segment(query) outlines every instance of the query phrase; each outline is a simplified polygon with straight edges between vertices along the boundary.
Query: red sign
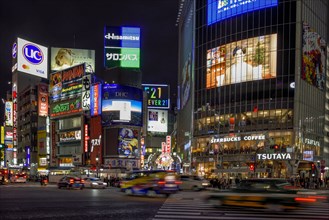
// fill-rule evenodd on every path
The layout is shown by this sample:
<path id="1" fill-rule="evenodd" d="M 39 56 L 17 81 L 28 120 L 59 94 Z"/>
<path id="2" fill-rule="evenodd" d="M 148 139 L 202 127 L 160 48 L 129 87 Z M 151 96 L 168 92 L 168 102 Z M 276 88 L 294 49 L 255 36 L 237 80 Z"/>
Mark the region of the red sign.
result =
<path id="1" fill-rule="evenodd" d="M 45 84 L 39 84 L 38 89 L 38 112 L 39 116 L 48 116 L 48 86 Z"/>
<path id="2" fill-rule="evenodd" d="M 89 139 L 88 132 L 88 124 L 85 124 L 84 127 L 84 152 L 88 152 L 88 143 Z"/>
<path id="3" fill-rule="evenodd" d="M 166 148 L 167 146 L 166 142 L 162 142 L 162 153 L 165 153 L 166 152 Z"/>
<path id="4" fill-rule="evenodd" d="M 56 164 L 56 126 L 55 122 L 52 122 L 51 125 L 51 141 L 52 139 L 51 144 L 51 160 L 50 162 L 52 166 L 55 166 Z"/>
<path id="5" fill-rule="evenodd" d="M 166 152 L 169 153 L 171 152 L 171 136 L 166 136 Z"/>

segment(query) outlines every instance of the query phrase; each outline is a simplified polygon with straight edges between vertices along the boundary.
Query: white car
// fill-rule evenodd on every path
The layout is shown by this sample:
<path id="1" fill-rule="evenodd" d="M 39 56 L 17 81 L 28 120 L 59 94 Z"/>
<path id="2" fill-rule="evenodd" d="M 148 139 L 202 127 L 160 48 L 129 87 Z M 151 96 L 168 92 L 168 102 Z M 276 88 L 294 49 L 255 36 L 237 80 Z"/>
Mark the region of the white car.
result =
<path id="1" fill-rule="evenodd" d="M 25 183 L 27 182 L 27 178 L 26 174 L 17 174 L 13 176 L 12 175 L 11 181 L 17 183 Z"/>
<path id="2" fill-rule="evenodd" d="M 180 178 L 181 183 L 179 186 L 180 190 L 192 190 L 197 191 L 205 189 L 208 187 L 210 187 L 210 183 L 209 181 L 202 178 L 203 177 L 195 176 L 185 175 L 181 175 Z"/>
<path id="3" fill-rule="evenodd" d="M 85 178 L 84 179 L 84 184 L 85 188 L 100 188 L 105 189 L 107 185 L 108 184 L 102 181 L 101 180 L 101 179 L 93 177 L 87 177 Z"/>

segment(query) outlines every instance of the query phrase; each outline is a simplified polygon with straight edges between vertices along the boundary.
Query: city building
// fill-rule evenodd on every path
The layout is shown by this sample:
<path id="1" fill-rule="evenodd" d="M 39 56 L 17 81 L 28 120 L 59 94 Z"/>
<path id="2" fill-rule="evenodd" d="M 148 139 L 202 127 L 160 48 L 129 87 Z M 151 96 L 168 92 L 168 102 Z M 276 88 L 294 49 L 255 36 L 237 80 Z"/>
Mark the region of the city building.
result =
<path id="1" fill-rule="evenodd" d="M 291 0 L 263 1 L 231 0 L 227 1 L 215 0 L 181 0 L 176 24 L 179 30 L 179 66 L 178 85 L 179 94 L 177 124 L 177 138 L 178 152 L 182 155 L 184 172 L 193 172 L 208 177 L 222 177 L 228 179 L 254 177 L 322 177 L 328 175 L 326 171 L 329 161 L 329 135 L 328 74 L 328 2 L 319 0 Z"/>

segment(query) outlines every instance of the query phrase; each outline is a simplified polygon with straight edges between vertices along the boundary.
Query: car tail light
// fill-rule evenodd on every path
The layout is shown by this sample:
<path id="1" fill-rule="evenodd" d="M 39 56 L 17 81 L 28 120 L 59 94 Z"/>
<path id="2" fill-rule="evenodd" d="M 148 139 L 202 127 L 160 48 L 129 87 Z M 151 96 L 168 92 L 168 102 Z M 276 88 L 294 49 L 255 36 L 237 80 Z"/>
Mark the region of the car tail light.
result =
<path id="1" fill-rule="evenodd" d="M 74 182 L 74 180 L 72 179 L 70 179 L 70 184 L 73 184 Z"/>
<path id="2" fill-rule="evenodd" d="M 175 184 L 182 184 L 182 182 L 180 181 L 175 181 Z"/>
<path id="3" fill-rule="evenodd" d="M 158 184 L 161 185 L 165 184 L 165 181 L 158 181 Z"/>
<path id="4" fill-rule="evenodd" d="M 18 175 L 14 176 L 17 178 L 18 178 Z"/>
<path id="5" fill-rule="evenodd" d="M 297 202 L 316 202 L 316 199 L 312 198 L 298 197 L 296 197 L 295 200 Z"/>
<path id="6" fill-rule="evenodd" d="M 82 180 L 81 179 L 81 183 L 84 183 L 86 181 Z"/>

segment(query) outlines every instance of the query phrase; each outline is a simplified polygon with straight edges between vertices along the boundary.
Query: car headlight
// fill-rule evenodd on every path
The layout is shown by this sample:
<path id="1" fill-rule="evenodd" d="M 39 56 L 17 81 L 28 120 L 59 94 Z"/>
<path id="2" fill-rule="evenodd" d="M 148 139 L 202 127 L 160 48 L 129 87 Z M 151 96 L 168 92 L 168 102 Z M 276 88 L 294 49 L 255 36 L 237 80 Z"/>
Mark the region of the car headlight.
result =
<path id="1" fill-rule="evenodd" d="M 202 183 L 202 186 L 208 186 L 210 184 L 206 183 Z"/>
<path id="2" fill-rule="evenodd" d="M 103 185 L 108 185 L 105 183 L 103 183 Z"/>
<path id="3" fill-rule="evenodd" d="M 93 182 L 92 185 L 99 185 L 97 183 Z"/>

